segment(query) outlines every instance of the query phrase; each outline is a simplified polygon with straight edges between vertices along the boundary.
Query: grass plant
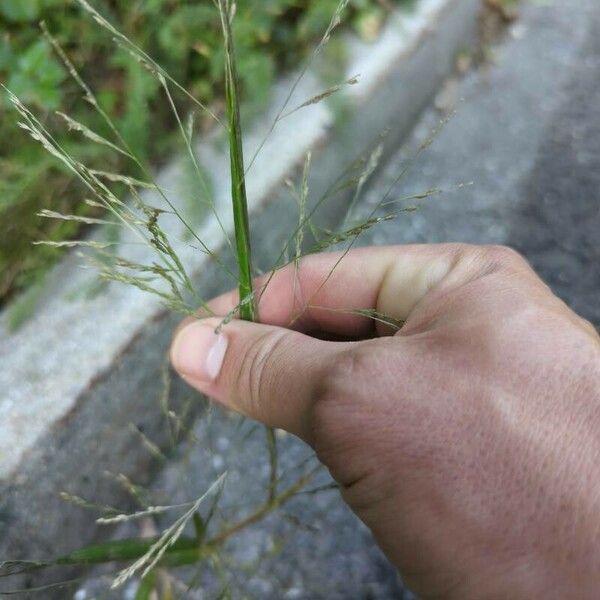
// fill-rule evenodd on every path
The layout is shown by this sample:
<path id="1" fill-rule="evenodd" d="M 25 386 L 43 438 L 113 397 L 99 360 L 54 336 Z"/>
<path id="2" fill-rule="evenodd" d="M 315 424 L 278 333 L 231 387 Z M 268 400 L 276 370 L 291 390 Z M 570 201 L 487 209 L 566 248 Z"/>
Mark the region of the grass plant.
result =
<path id="1" fill-rule="evenodd" d="M 0 79 L 28 106 L 34 108 L 44 121 L 56 121 L 56 109 L 106 135 L 102 116 L 90 114 L 85 102 L 80 101 L 77 85 L 47 39 L 39 35 L 38 22 L 44 21 L 81 70 L 82 77 L 94 88 L 100 103 L 144 164 L 159 162 L 175 150 L 179 141 L 172 131 L 178 127 L 168 102 L 161 101 L 161 83 L 100 29 L 93 20 L 83 20 L 75 0 L 1 0 L 0 5 Z M 85 223 L 38 219 L 35 214 L 44 208 L 96 217 L 98 210 L 80 203 L 81 187 L 60 164 L 16 134 L 13 121 L 9 118 L 10 102 L 0 96 L 0 137 L 12 140 L 0 149 L 0 306 L 40 280 L 65 250 L 51 246 L 32 247 L 30 242 L 42 238 L 55 240 L 76 239 L 86 227 Z M 196 99 L 219 113 L 224 92 L 223 49 L 219 14 L 208 0 L 134 0 L 95 0 L 91 3 L 113 23 L 118 23 L 122 33 L 156 59 Z M 329 21 L 338 0 L 269 0 L 239 3 L 234 36 L 238 52 L 240 86 L 246 100 L 245 113 L 258 114 L 269 100 L 276 76 L 302 64 Z M 138 167 L 123 155 L 83 138 L 57 131 L 57 136 L 88 163 L 139 178 Z M 378 30 L 392 4 L 408 0 L 351 0 L 345 21 L 365 40 Z M 24 298 L 14 322 L 15 328 L 34 304 L 34 294 Z M 196 127 L 203 132 L 213 121 L 208 115 L 199 113 Z M 186 114 L 194 102 L 181 96 L 177 102 L 178 111 Z M 343 62 L 343 53 L 334 54 Z M 329 46 L 333 57 L 335 43 Z"/>
<path id="2" fill-rule="evenodd" d="M 232 25 L 237 10 L 234 0 L 213 0 L 222 28 L 225 93 L 225 115 L 220 115 L 198 100 L 149 55 L 84 0 L 76 0 L 82 9 L 110 34 L 117 45 L 156 79 L 174 116 L 197 181 L 199 196 L 218 222 L 225 241 L 224 248 L 233 251 L 239 269 L 232 273 L 217 251 L 202 240 L 127 141 L 58 42 L 46 29 L 44 34 L 108 133 L 101 133 L 65 113 L 59 116 L 68 130 L 134 163 L 140 178 L 116 172 L 107 172 L 88 167 L 50 127 L 10 89 L 6 94 L 20 117 L 19 126 L 78 179 L 86 192 L 85 205 L 102 213 L 99 217 L 44 209 L 40 214 L 47 219 L 90 225 L 108 226 L 127 235 L 127 242 L 92 238 L 39 242 L 51 247 L 79 248 L 106 281 L 122 282 L 159 297 L 165 306 L 184 315 L 195 315 L 198 305 L 211 312 L 161 223 L 167 218 L 179 221 L 198 251 L 206 254 L 234 278 L 239 288 L 240 303 L 222 322 L 222 326 L 235 317 L 258 321 L 257 301 L 278 268 L 290 263 L 298 266 L 303 254 L 335 247 L 348 251 L 364 231 L 414 208 L 401 205 L 393 197 L 396 182 L 367 216 L 355 214 L 361 193 L 382 158 L 381 146 L 376 147 L 369 156 L 352 164 L 321 197 L 310 201 L 309 178 L 311 157 L 307 155 L 299 185 L 289 184 L 298 207 L 298 225 L 276 258 L 262 290 L 253 289 L 254 269 L 252 261 L 246 179 L 256 157 L 256 153 L 247 166 L 244 162 L 240 101 L 240 84 Z M 163 570 L 203 563 L 214 565 L 218 575 L 221 549 L 229 539 L 265 518 L 301 493 L 316 493 L 330 485 L 307 488 L 320 469 L 307 462 L 296 479 L 283 485 L 275 431 L 266 428 L 266 455 L 270 469 L 264 501 L 240 518 L 217 526 L 214 519 L 227 473 L 222 473 L 201 497 L 184 504 L 155 506 L 144 503 L 136 512 L 124 512 L 68 495 L 67 501 L 101 512 L 97 524 L 118 525 L 156 516 L 180 513 L 163 532 L 149 539 L 123 539 L 90 546 L 46 561 L 6 561 L 0 564 L 0 577 L 8 578 L 58 566 L 86 566 L 109 563 L 126 564 L 114 575 L 113 586 L 118 587 L 135 577 L 139 582 L 137 600 L 149 598 L 160 589 Z M 194 117 L 182 119 L 174 93 L 192 100 L 195 113 L 225 131 L 229 145 L 234 238 L 232 242 L 210 194 L 205 173 L 198 163 L 193 145 Z M 346 85 L 357 84 L 357 77 L 330 87 L 290 109 L 293 94 L 312 60 L 323 50 L 342 21 L 349 0 L 339 0 L 333 11 L 328 25 L 268 131 L 269 136 L 281 119 L 307 106 L 326 100 Z M 350 210 L 339 231 L 320 227 L 314 217 L 321 206 L 333 197 L 353 190 Z M 169 380 L 165 375 L 161 406 L 167 415 L 174 444 L 185 427 L 168 406 Z M 358 307 L 347 311 L 398 329 L 402 324 L 372 310 Z M 153 260 L 144 262 L 122 252 L 129 246 L 143 245 L 152 250 Z M 143 444 L 162 461 L 163 452 L 139 432 Z M 162 200 L 162 207 L 150 205 L 144 196 L 147 190 Z M 432 189 L 411 199 L 420 200 L 438 191 Z M 377 213 L 385 206 L 395 207 L 382 217 Z M 125 481 L 136 497 L 135 485 Z M 312 306 L 312 297 L 301 310 Z"/>

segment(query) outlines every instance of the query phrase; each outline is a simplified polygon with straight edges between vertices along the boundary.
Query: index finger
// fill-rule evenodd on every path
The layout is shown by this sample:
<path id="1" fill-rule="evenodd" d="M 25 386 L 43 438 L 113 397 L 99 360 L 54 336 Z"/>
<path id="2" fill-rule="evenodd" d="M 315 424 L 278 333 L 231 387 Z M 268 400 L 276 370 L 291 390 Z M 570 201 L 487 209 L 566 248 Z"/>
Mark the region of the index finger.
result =
<path id="1" fill-rule="evenodd" d="M 455 244 L 374 247 L 356 249 L 345 253 L 337 252 L 310 255 L 300 260 L 298 265 L 290 264 L 281 269 L 258 278 L 255 283 L 260 321 L 265 324 L 291 328 L 305 332 L 319 331 L 352 337 L 364 337 L 374 333 L 374 320 L 352 311 L 375 311 L 398 321 L 405 321 L 419 301 L 434 287 L 440 284 L 460 259 L 476 248 Z M 239 293 L 233 290 L 209 302 L 209 307 L 218 315 L 227 315 L 239 305 Z"/>

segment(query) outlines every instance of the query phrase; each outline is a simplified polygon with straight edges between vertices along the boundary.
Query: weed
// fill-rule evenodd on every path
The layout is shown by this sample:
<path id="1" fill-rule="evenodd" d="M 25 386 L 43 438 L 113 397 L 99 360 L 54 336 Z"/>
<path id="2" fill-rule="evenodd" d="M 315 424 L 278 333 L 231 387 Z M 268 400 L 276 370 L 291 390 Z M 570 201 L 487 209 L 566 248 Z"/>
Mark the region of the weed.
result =
<path id="1" fill-rule="evenodd" d="M 83 66 L 82 77 L 96 88 L 99 102 L 145 165 L 174 150 L 177 140 L 169 132 L 178 125 L 168 104 L 160 101 L 162 88 L 159 82 L 91 21 L 84 21 L 72 0 L 1 0 L 0 5 L 0 80 L 29 106 L 34 107 L 46 120 L 54 121 L 53 111 L 60 110 L 80 122 L 85 117 L 94 129 L 104 136 L 107 132 L 101 115 L 90 115 L 85 104 L 80 101 L 76 80 L 68 80 L 68 71 L 47 40 L 40 36 L 36 24 L 43 20 L 77 63 Z M 31 247 L 31 242 L 42 237 L 58 241 L 79 237 L 86 224 L 43 220 L 34 216 L 42 209 L 56 208 L 60 197 L 60 211 L 96 216 L 96 208 L 80 204 L 81 187 L 68 176 L 68 172 L 46 157 L 45 152 L 14 135 L 14 126 L 6 115 L 10 102 L 0 97 L 0 136 L 12 141 L 0 149 L 0 305 L 40 278 L 63 252 L 57 247 Z M 95 0 L 94 5 L 112 21 L 120 23 L 124 34 L 154 57 L 204 105 L 219 107 L 224 90 L 223 53 L 219 13 L 207 2 L 160 0 L 133 3 L 129 0 Z M 270 0 L 240 3 L 233 34 L 238 51 L 238 67 L 241 90 L 252 103 L 245 110 L 255 114 L 268 101 L 275 75 L 300 64 L 328 23 L 338 0 Z M 133 162 L 109 149 L 57 131 L 58 138 L 88 162 L 135 177 L 141 175 Z M 368 35 L 363 23 L 383 20 L 382 0 L 350 0 L 349 21 L 361 35 Z M 188 112 L 194 102 L 182 97 L 177 102 L 179 112 Z M 197 126 L 204 131 L 212 119 L 202 113 Z"/>
<path id="2" fill-rule="evenodd" d="M 244 162 L 240 102 L 240 83 L 232 24 L 237 12 L 234 0 L 214 0 L 222 31 L 225 92 L 225 118 L 197 99 L 145 51 L 84 0 L 76 1 L 106 31 L 134 62 L 150 74 L 164 94 L 179 129 L 204 205 L 212 212 L 228 247 L 236 256 L 238 271 L 233 274 L 214 248 L 204 241 L 155 179 L 134 145 L 130 144 L 57 41 L 47 30 L 45 37 L 103 125 L 101 132 L 62 112 L 59 119 L 70 132 L 133 163 L 138 177 L 88 166 L 59 135 L 14 93 L 7 89 L 8 98 L 20 116 L 19 126 L 81 183 L 88 196 L 85 206 L 95 209 L 95 216 L 44 209 L 39 214 L 48 220 L 85 225 L 107 225 L 123 234 L 120 239 L 47 240 L 39 244 L 53 248 L 77 247 L 97 267 L 103 280 L 122 282 L 159 297 L 166 307 L 185 315 L 195 315 L 198 305 L 211 312 L 162 224 L 166 218 L 178 221 L 193 243 L 238 281 L 240 302 L 222 321 L 221 327 L 236 316 L 249 320 L 258 320 L 257 301 L 280 266 L 298 264 L 307 247 L 305 232 L 310 232 L 309 252 L 342 246 L 346 254 L 363 232 L 410 209 L 400 209 L 382 217 L 374 216 L 378 209 L 391 202 L 394 185 L 365 219 L 354 214 L 359 197 L 382 157 L 381 147 L 377 147 L 366 160 L 356 161 L 321 198 L 309 203 L 310 154 L 306 159 L 299 186 L 289 183 L 298 206 L 298 223 L 260 290 L 253 289 L 253 269 L 250 241 L 246 178 L 264 141 L 247 166 Z M 137 598 L 149 597 L 160 585 L 162 569 L 202 563 L 212 564 L 218 576 L 223 570 L 220 549 L 227 540 L 274 512 L 300 493 L 316 494 L 322 486 L 306 489 L 320 468 L 305 464 L 296 480 L 282 485 L 275 431 L 266 428 L 266 448 L 270 470 L 264 501 L 237 521 L 215 529 L 212 522 L 227 475 L 222 473 L 202 496 L 188 503 L 168 506 L 149 506 L 139 489 L 127 480 L 121 481 L 142 506 L 141 510 L 128 514 L 111 507 L 100 507 L 82 498 L 66 497 L 79 506 L 101 510 L 100 525 L 124 523 L 184 510 L 163 532 L 148 539 L 124 539 L 91 546 L 48 561 L 7 561 L 0 565 L 1 577 L 29 573 L 52 566 L 82 566 L 107 563 L 130 563 L 114 575 L 113 586 L 117 587 L 135 577 L 141 581 Z M 231 194 L 235 238 L 232 242 L 211 196 L 210 190 L 193 148 L 194 119 L 182 120 L 174 94 L 182 95 L 193 104 L 198 114 L 226 132 L 230 150 Z M 314 58 L 325 49 L 341 20 L 350 0 L 338 0 L 331 13 L 329 23 L 269 129 L 267 137 L 282 119 L 305 107 L 326 100 L 347 85 L 356 85 L 356 77 L 330 87 L 292 109 L 288 108 L 295 90 Z M 355 189 L 348 216 L 339 232 L 321 228 L 313 221 L 318 208 L 338 193 Z M 165 375 L 161 402 L 174 444 L 184 427 L 179 416 L 169 410 L 168 379 Z M 396 329 L 402 325 L 375 311 L 358 308 L 349 311 Z M 123 251 L 138 244 L 150 249 L 154 258 L 147 262 Z M 149 452 L 163 461 L 165 455 L 138 429 L 133 430 Z M 161 208 L 150 203 L 146 191 L 161 201 Z M 300 310 L 310 307 L 314 298 L 310 298 Z M 124 190 L 131 200 L 123 200 Z"/>

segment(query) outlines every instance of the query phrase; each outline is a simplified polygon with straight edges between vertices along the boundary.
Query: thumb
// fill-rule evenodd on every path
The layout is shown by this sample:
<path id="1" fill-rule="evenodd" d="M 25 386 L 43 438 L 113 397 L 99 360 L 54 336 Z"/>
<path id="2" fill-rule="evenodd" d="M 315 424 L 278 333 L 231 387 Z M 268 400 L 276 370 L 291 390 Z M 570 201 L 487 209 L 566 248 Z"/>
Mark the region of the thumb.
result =
<path id="1" fill-rule="evenodd" d="M 297 332 L 277 327 L 235 320 L 226 325 L 218 334 L 215 330 L 222 321 L 212 318 L 192 322 L 177 333 L 171 349 L 171 361 L 177 372 L 193 387 L 237 412 L 271 426 L 287 430 L 310 443 L 311 435 L 308 416 L 317 391 L 335 356 L 347 349 L 348 343 L 324 342 Z"/>

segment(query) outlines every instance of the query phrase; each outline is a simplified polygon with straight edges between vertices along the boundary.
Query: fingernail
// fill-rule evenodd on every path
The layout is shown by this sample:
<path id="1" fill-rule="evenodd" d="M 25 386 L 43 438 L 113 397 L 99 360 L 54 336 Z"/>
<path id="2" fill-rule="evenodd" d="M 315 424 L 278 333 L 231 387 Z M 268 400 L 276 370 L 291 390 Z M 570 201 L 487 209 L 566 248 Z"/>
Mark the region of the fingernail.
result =
<path id="1" fill-rule="evenodd" d="M 226 336 L 222 334 L 216 334 L 213 326 L 197 322 L 189 325 L 180 331 L 173 343 L 171 355 L 174 368 L 182 375 L 197 380 L 211 382 L 217 378 L 221 369 L 228 343 Z"/>

